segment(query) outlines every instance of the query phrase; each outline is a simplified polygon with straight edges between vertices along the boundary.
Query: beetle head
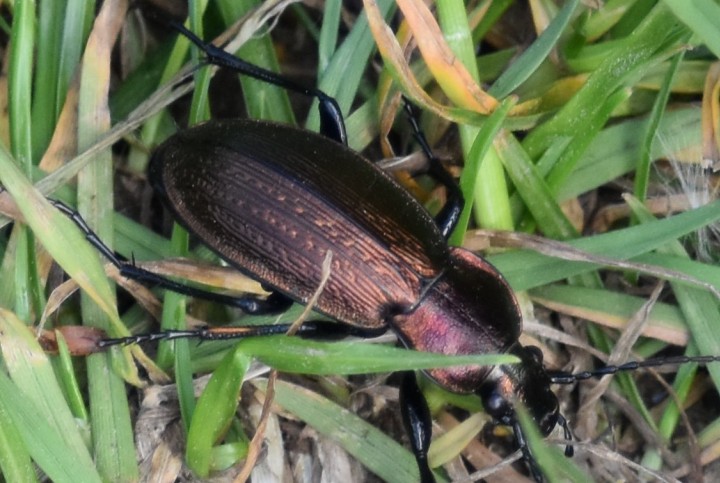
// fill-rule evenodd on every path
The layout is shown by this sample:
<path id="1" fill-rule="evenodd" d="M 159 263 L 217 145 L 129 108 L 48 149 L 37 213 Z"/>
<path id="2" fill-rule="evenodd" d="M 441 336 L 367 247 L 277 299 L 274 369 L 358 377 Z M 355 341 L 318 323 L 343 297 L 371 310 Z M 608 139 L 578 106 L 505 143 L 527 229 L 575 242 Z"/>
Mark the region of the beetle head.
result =
<path id="1" fill-rule="evenodd" d="M 542 354 L 538 348 L 533 346 L 526 347 L 516 344 L 507 352 L 521 359 L 520 364 L 504 365 L 498 366 L 495 371 L 480 388 L 478 392 L 482 399 L 486 411 L 498 422 L 505 425 L 514 426 L 516 421 L 514 406 L 515 402 L 519 401 L 527 408 L 543 435 L 548 435 L 556 426 L 560 418 L 558 401 L 556 396 L 550 389 L 551 380 L 543 366 Z"/>

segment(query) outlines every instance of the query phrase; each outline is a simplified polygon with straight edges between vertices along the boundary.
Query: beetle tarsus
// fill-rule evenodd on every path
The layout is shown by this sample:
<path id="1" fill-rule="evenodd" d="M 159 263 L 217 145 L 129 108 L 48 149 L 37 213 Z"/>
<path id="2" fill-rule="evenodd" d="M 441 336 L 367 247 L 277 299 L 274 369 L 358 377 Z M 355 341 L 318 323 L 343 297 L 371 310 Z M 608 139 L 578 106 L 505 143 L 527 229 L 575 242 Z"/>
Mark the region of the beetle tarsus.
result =
<path id="1" fill-rule="evenodd" d="M 107 259 L 118 268 L 123 264 L 115 255 L 111 249 L 97 236 L 77 210 L 72 208 L 60 200 L 48 199 L 51 204 L 73 222 L 83 233 L 86 239 L 93 246 Z"/>

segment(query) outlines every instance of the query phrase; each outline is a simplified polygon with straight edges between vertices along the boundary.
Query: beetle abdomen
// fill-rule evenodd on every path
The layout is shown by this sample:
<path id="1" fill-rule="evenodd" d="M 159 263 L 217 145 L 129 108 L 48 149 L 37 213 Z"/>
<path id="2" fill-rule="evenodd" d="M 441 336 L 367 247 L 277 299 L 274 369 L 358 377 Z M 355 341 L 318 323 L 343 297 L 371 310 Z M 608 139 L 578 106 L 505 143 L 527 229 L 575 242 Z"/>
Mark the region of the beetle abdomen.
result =
<path id="1" fill-rule="evenodd" d="M 343 322 L 369 328 L 381 326 L 387 307 L 410 306 L 418 301 L 424 280 L 434 278 L 447 261 L 447 248 L 432 218 L 408 193 L 358 154 L 319 135 L 278 124 L 244 120 L 208 122 L 182 132 L 156 150 L 150 168 L 151 182 L 180 221 L 223 258 L 242 271 L 301 302 L 309 298 L 319 285 L 322 262 L 328 249 L 333 251 L 332 271 L 328 284 L 316 305 L 319 310 Z"/>

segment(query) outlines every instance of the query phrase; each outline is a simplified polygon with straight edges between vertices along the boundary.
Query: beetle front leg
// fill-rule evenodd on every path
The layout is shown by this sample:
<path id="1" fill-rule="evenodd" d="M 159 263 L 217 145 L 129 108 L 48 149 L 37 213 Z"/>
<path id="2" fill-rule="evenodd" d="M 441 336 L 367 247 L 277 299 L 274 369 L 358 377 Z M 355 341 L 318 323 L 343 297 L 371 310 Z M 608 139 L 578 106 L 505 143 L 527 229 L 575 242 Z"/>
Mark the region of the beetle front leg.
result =
<path id="1" fill-rule="evenodd" d="M 420 482 L 425 483 L 436 483 L 428 462 L 428 450 L 430 445 L 432 432 L 432 420 L 428 405 L 418 385 L 415 373 L 409 370 L 403 374 L 400 390 L 400 403 L 403 421 L 410 440 L 411 447 L 416 459 L 420 474 Z"/>
<path id="2" fill-rule="evenodd" d="M 513 423 L 513 430 L 516 441 L 526 463 L 531 475 L 536 482 L 541 483 L 545 481 L 542 473 L 538 465 L 530 451 L 527 441 L 518 420 Z"/>

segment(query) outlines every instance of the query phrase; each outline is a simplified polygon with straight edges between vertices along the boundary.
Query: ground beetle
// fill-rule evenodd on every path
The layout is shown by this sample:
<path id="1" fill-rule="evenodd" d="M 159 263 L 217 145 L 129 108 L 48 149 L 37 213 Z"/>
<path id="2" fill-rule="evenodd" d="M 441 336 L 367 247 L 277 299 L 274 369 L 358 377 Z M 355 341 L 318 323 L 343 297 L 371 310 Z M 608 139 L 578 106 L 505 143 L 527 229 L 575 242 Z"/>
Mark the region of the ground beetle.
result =
<path id="1" fill-rule="evenodd" d="M 168 139 L 153 154 L 149 170 L 150 182 L 177 220 L 227 262 L 274 291 L 268 299 L 213 297 L 255 314 L 281 311 L 292 302 L 306 302 L 320 282 L 322 262 L 328 250 L 334 252 L 330 278 L 314 308 L 341 323 L 307 322 L 300 331 L 307 335 L 321 335 L 329 330 L 351 334 L 377 334 L 391 329 L 407 348 L 450 355 L 509 353 L 517 356 L 522 363 L 491 368 L 467 366 L 427 370 L 427 375 L 443 388 L 458 393 L 480 395 L 486 410 L 496 422 L 512 427 L 535 479 L 543 479 L 530 454 L 515 416 L 514 405 L 518 400 L 526 407 L 545 436 L 560 423 L 568 440 L 571 436 L 550 385 L 670 362 L 687 362 L 688 358 L 611 366 L 592 373 L 550 375 L 544 369 L 540 349 L 518 343 L 523 319 L 513 292 L 501 274 L 483 258 L 446 242 L 458 219 L 464 200 L 453 179 L 431 152 L 415 124 L 416 137 L 430 160 L 429 174 L 448 189 L 448 203 L 435 218 L 389 176 L 347 146 L 343 118 L 335 101 L 319 90 L 309 89 L 245 62 L 201 40 L 178 24 L 174 27 L 204 51 L 208 63 L 224 67 L 318 98 L 322 135 L 286 125 L 254 120 L 212 121 L 184 130 Z M 426 459 L 431 431 L 430 414 L 412 373 L 405 375 L 401 387 L 403 416 L 423 482 L 435 481 Z M 126 276 L 151 282 L 182 293 L 204 296 L 202 292 L 117 259 L 87 227 L 77 213 L 57 203 L 85 231 L 87 236 Z M 166 332 L 99 341 L 102 347 L 150 340 L 189 337 L 212 339 L 246 336 L 210 330 Z M 252 334 L 285 332 L 287 325 L 259 327 Z M 718 358 L 707 357 L 694 360 L 707 363 Z"/>

